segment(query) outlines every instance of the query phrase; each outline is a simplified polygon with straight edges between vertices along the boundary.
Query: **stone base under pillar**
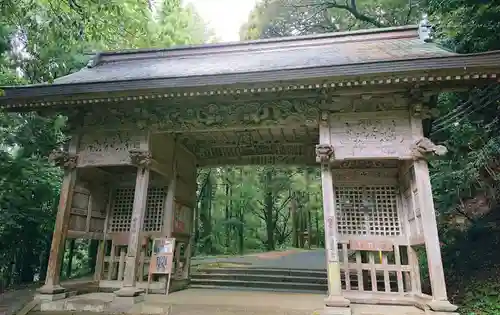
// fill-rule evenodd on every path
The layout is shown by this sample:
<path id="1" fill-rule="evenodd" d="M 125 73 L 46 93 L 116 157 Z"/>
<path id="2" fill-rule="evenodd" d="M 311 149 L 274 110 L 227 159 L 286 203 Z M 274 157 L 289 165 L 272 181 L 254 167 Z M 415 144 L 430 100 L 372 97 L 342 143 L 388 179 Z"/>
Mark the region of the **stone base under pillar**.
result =
<path id="1" fill-rule="evenodd" d="M 65 292 L 61 293 L 53 294 L 45 294 L 39 293 L 35 295 L 34 299 L 40 301 L 56 301 L 61 300 L 67 298 L 68 294 Z"/>
<path id="2" fill-rule="evenodd" d="M 136 287 L 124 287 L 114 292 L 114 294 L 118 297 L 136 297 L 141 295 L 146 292 L 145 291 Z"/>
<path id="3" fill-rule="evenodd" d="M 38 289 L 37 288 L 37 292 L 43 295 L 55 295 L 60 294 L 66 292 L 66 289 L 63 287 L 59 285 L 45 285 Z"/>
<path id="4" fill-rule="evenodd" d="M 332 307 L 326 306 L 323 310 L 314 312 L 314 314 L 323 315 L 351 315 L 352 313 L 351 308 L 349 307 Z"/>
<path id="5" fill-rule="evenodd" d="M 350 301 L 342 296 L 329 296 L 324 300 L 325 302 L 326 307 L 334 307 L 345 308 L 349 307 L 350 303 Z"/>
<path id="6" fill-rule="evenodd" d="M 67 298 L 68 294 L 68 293 L 65 288 L 59 285 L 45 285 L 38 289 L 37 290 L 37 294 L 36 294 L 34 299 L 40 301 L 54 301 L 61 300 Z"/>
<path id="7" fill-rule="evenodd" d="M 450 313 L 455 312 L 458 308 L 457 306 L 452 304 L 448 301 L 438 301 L 434 300 L 427 303 L 427 304 L 432 311 L 437 312 Z"/>

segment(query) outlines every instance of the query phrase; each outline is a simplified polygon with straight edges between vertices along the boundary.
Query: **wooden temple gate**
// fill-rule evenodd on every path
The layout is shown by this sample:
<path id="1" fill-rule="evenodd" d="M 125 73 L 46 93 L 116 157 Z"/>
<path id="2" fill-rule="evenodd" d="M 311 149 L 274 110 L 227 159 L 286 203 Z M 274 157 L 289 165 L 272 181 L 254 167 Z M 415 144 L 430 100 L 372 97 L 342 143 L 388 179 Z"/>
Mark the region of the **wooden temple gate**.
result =
<path id="1" fill-rule="evenodd" d="M 193 210 L 196 202 L 196 161 L 194 155 L 175 142 L 174 138 L 162 135 L 148 137 L 147 133 L 137 133 L 132 136 L 128 131 L 120 134 L 106 132 L 83 135 L 78 146 L 78 159 L 79 173 L 74 186 L 69 216 L 67 238 L 75 238 L 100 240 L 94 278 L 102 290 L 116 290 L 121 288 L 127 272 L 135 272 L 135 279 L 127 279 L 141 289 L 146 289 L 153 239 L 163 237 L 174 237 L 176 241 L 174 267 L 172 278 L 181 285 L 185 285 L 188 278 L 192 235 Z M 142 213 L 134 213 L 134 202 L 138 199 L 136 190 L 138 173 L 142 176 L 141 162 L 151 170 L 142 192 Z M 161 141 L 162 154 L 160 159 L 152 161 L 152 155 L 140 150 L 142 142 L 146 147 L 150 142 L 152 147 L 156 141 Z M 134 221 L 142 222 L 139 226 L 133 241 L 137 243 L 136 255 L 130 259 L 129 249 Z M 165 292 L 166 278 L 162 277 L 148 286 L 152 292 Z M 65 159 L 67 155 L 54 152 L 54 160 Z"/>
<path id="2" fill-rule="evenodd" d="M 448 302 L 427 161 L 428 157 L 446 154 L 446 148 L 432 143 L 425 137 L 425 123 L 430 117 L 439 92 L 497 83 L 497 75 L 500 71 L 500 52 L 462 56 L 443 50 L 430 43 L 425 23 L 419 27 L 406 27 L 273 40 L 150 51 L 111 52 L 99 54 L 87 68 L 57 80 L 53 84 L 5 88 L 0 104 L 6 110 L 35 110 L 42 114 L 61 112 L 68 116 L 72 139 L 64 150 L 54 153 L 53 159 L 65 170 L 46 283 L 40 292 L 51 298 L 62 298 L 66 295 L 58 280 L 65 238 L 92 238 L 100 241 L 95 278 L 101 288 L 114 289 L 118 296 L 136 297 L 144 291 L 145 271 L 150 255 L 148 244 L 153 237 L 164 236 L 177 238 L 175 279 L 188 279 L 192 220 L 195 203 L 197 167 L 254 164 L 316 165 L 321 167 L 329 296 L 324 302 L 332 314 L 350 314 L 350 303 L 394 304 L 413 305 L 436 312 L 454 312 L 457 308 Z M 419 245 L 426 248 L 432 295 L 422 294 L 416 250 Z M 164 289 L 165 279 L 157 279 L 152 288 Z"/>

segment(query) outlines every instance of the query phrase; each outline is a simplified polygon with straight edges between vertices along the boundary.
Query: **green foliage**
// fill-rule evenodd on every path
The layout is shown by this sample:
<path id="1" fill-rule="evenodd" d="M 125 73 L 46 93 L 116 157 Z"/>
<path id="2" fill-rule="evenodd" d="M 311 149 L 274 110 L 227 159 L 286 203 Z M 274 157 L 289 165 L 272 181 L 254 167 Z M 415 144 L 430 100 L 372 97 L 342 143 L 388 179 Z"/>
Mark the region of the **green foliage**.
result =
<path id="1" fill-rule="evenodd" d="M 500 27 L 500 3 L 496 1 L 456 0 L 427 0 L 428 12 L 431 14 L 432 20 L 436 22 L 439 36 L 445 45 L 461 53 L 480 52 L 500 49 L 500 33 L 498 32 Z"/>
<path id="2" fill-rule="evenodd" d="M 192 8 L 183 8 L 179 0 L 165 0 L 158 2 L 155 15 L 150 9 L 147 1 L 123 0 L 92 1 L 40 0 L 22 0 L 7 4 L 3 20 L 15 30 L 15 51 L 13 51 L 16 62 L 30 82 L 38 82 L 51 81 L 60 76 L 79 70 L 90 59 L 92 51 L 106 49 L 159 48 L 196 43 L 201 43 L 210 34 Z"/>
<path id="3" fill-rule="evenodd" d="M 420 6 L 418 2 L 403 0 L 362 0 L 341 2 L 322 0 L 265 0 L 257 4 L 249 16 L 249 20 L 240 30 L 240 39 L 253 39 L 279 37 L 342 31 L 364 29 L 378 27 L 404 25 L 418 22 Z"/>
<path id="4" fill-rule="evenodd" d="M 270 250 L 289 247 L 293 245 L 292 239 L 293 229 L 290 201 L 294 198 L 299 201 L 298 212 L 305 213 L 310 212 L 313 220 L 312 229 L 322 234 L 323 223 L 320 182 L 317 170 L 309 170 L 310 181 L 305 180 L 306 170 L 297 168 L 281 168 L 269 166 L 265 167 L 246 166 L 212 169 L 209 177 L 207 169 L 201 171 L 199 210 L 200 214 L 198 252 L 206 254 L 216 254 L 220 253 L 231 254 L 258 251 Z M 209 185 L 205 185 L 206 179 L 210 179 Z"/>
<path id="5" fill-rule="evenodd" d="M 463 302 L 464 307 L 460 310 L 462 315 L 496 315 L 500 314 L 500 284 L 497 282 L 476 282 L 466 288 L 467 292 Z"/>

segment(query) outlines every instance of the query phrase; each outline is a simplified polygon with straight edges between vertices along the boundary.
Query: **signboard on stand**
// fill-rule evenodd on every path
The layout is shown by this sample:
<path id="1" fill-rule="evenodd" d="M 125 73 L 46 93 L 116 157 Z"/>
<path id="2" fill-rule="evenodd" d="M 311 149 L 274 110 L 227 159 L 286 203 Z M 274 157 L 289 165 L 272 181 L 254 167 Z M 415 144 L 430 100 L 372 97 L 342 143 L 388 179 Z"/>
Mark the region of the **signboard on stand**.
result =
<path id="1" fill-rule="evenodd" d="M 164 275 L 168 276 L 167 284 L 166 289 L 166 294 L 168 294 L 169 290 L 173 264 L 173 258 L 175 246 L 175 238 L 158 238 L 153 240 L 153 246 L 148 275 L 148 283 L 147 292 L 149 292 L 149 288 L 153 275 Z"/>

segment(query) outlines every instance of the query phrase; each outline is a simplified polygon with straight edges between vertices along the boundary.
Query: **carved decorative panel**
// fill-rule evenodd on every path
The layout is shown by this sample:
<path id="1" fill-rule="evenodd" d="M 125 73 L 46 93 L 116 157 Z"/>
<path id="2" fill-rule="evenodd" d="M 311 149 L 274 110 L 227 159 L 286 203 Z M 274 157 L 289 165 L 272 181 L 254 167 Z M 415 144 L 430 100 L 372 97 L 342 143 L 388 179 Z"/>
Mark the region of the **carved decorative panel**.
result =
<path id="1" fill-rule="evenodd" d="M 377 236 L 382 236 L 395 237 L 401 235 L 401 226 L 397 208 L 397 201 L 396 188 L 393 186 L 338 186 L 336 189 L 336 209 L 338 225 L 338 231 L 340 235 Z"/>
<path id="2" fill-rule="evenodd" d="M 129 232 L 132 215 L 135 189 L 127 187 L 128 188 L 119 188 L 115 189 L 113 206 L 111 211 L 110 224 L 109 223 L 110 232 Z M 163 216 L 166 193 L 164 189 L 152 187 L 148 189 L 148 194 L 147 198 L 145 215 L 142 227 L 142 230 L 146 232 L 160 232 L 163 226 Z"/>
<path id="3" fill-rule="evenodd" d="M 155 130 L 156 131 L 176 131 L 217 129 L 231 127 L 254 127 L 293 124 L 303 124 L 316 125 L 318 120 L 318 108 L 314 99 L 283 99 L 281 100 L 270 100 L 258 102 L 244 102 L 236 100 L 229 104 L 227 100 L 215 103 L 188 104 L 184 102 L 170 103 L 166 107 L 164 101 L 156 101 L 149 100 L 147 104 L 140 103 L 129 107 L 122 106 L 118 107 L 112 107 L 96 106 L 89 110 L 84 119 L 84 129 L 90 129 L 94 128 L 119 129 L 124 127 Z"/>
<path id="4" fill-rule="evenodd" d="M 141 141 L 145 139 L 145 135 L 124 131 L 119 132 L 109 133 L 91 133 L 83 135 L 80 145 L 78 155 L 78 167 L 92 166 L 115 165 L 124 165 L 130 163 L 130 158 L 129 151 L 140 148 Z"/>
<path id="5" fill-rule="evenodd" d="M 356 114 L 332 115 L 330 120 L 331 132 L 331 137 L 335 152 L 335 159 L 339 160 L 348 159 L 364 159 L 368 158 L 372 159 L 383 158 L 406 159 L 411 158 L 411 154 L 410 149 L 413 142 L 409 116 L 408 112 L 394 112 L 390 113 Z"/>
<path id="6" fill-rule="evenodd" d="M 370 169 L 334 169 L 332 173 L 334 183 L 339 185 L 348 184 L 356 184 L 365 185 L 368 183 L 385 184 L 389 185 L 390 184 L 397 184 L 397 168 L 374 168 Z"/>
<path id="7" fill-rule="evenodd" d="M 211 165 L 240 164 L 244 163 L 253 164 L 294 164 L 295 159 L 297 164 L 304 164 L 303 161 L 308 161 L 307 164 L 314 163 L 315 154 L 314 149 L 318 139 L 318 128 L 303 127 L 288 128 L 272 128 L 241 130 L 223 131 L 215 131 L 207 133 L 197 132 L 190 133 L 188 132 L 181 134 L 179 141 L 198 157 L 198 163 L 204 166 Z"/>

